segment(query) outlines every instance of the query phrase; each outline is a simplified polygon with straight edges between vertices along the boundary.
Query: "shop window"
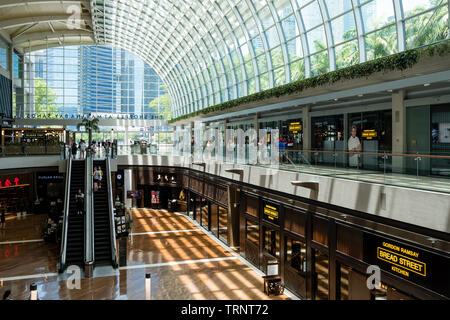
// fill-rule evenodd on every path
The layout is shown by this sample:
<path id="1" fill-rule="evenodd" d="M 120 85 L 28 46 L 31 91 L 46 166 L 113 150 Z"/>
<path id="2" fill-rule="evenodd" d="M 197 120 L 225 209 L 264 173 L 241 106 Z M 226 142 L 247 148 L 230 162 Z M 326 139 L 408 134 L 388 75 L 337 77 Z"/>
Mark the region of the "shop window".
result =
<path id="1" fill-rule="evenodd" d="M 211 223 L 211 230 L 214 235 L 218 237 L 218 205 L 214 204 L 211 204 L 210 209 L 211 217 L 210 215 Z"/>
<path id="2" fill-rule="evenodd" d="M 286 252 L 285 257 L 287 265 L 288 265 L 294 269 L 299 272 L 306 272 L 306 244 L 300 241 L 291 239 L 286 237 Z"/>
<path id="3" fill-rule="evenodd" d="M 315 251 L 314 260 L 313 284 L 314 288 L 314 300 L 329 300 L 329 259 L 327 255 L 319 251 Z"/>
<path id="4" fill-rule="evenodd" d="M 285 208 L 285 229 L 291 232 L 301 235 L 305 236 L 305 215 L 301 212 L 293 209 Z"/>
<path id="5" fill-rule="evenodd" d="M 341 300 L 349 300 L 349 277 L 350 267 L 349 267 L 342 265 L 339 268 L 339 272 L 340 276 L 339 281 L 339 294 L 338 299 Z"/>
<path id="6" fill-rule="evenodd" d="M 249 196 L 247 196 L 246 201 L 246 213 L 253 216 L 257 217 L 258 215 L 258 198 Z"/>
<path id="7" fill-rule="evenodd" d="M 219 206 L 219 239 L 226 243 L 228 243 L 228 211 L 226 208 Z"/>
<path id="8" fill-rule="evenodd" d="M 206 203 L 205 205 L 204 203 L 201 210 L 202 214 L 201 225 L 205 228 L 209 230 L 209 215 L 208 204 Z"/>
<path id="9" fill-rule="evenodd" d="M 279 252 L 280 246 L 280 234 L 279 232 L 274 230 L 267 227 L 263 227 L 263 244 L 265 252 L 269 253 L 270 254 L 275 257 L 279 257 L 280 256 Z"/>
<path id="10" fill-rule="evenodd" d="M 246 220 L 246 240 L 257 246 L 259 245 L 259 227 L 258 223 L 253 222 L 250 220 Z"/>

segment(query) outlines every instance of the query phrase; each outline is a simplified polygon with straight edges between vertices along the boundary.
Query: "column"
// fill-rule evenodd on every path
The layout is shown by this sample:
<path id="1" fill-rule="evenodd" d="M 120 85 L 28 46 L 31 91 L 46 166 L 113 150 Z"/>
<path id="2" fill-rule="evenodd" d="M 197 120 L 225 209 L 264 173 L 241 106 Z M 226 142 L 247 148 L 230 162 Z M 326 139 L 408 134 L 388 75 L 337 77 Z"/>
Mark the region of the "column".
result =
<path id="1" fill-rule="evenodd" d="M 311 136 L 312 132 L 311 121 L 311 116 L 310 114 L 311 110 L 311 106 L 309 105 L 305 105 L 307 106 L 303 106 L 302 111 L 303 134 L 303 150 L 307 150 L 307 151 L 311 150 Z M 310 153 L 306 152 L 304 156 L 306 160 L 311 161 L 312 157 Z"/>
<path id="2" fill-rule="evenodd" d="M 406 109 L 404 101 L 405 99 L 405 90 L 400 90 L 392 94 L 392 153 L 397 154 L 404 154 L 406 151 Z M 405 165 L 404 157 L 397 156 L 392 158 L 392 172 L 402 173 L 404 170 L 404 163 Z"/>
<path id="3" fill-rule="evenodd" d="M 228 196 L 228 234 L 229 238 L 228 245 L 231 247 L 239 247 L 240 240 L 239 225 L 239 218 L 240 220 L 239 213 L 240 213 L 239 206 L 239 198 L 240 198 L 238 189 L 232 185 L 227 186 Z"/>
<path id="4" fill-rule="evenodd" d="M 124 172 L 124 192 L 123 199 L 125 199 L 125 207 L 127 208 L 131 208 L 132 206 L 132 199 L 128 199 L 127 196 L 127 192 L 129 191 L 133 191 L 133 170 L 131 169 L 125 169 Z"/>
<path id="5" fill-rule="evenodd" d="M 348 150 L 348 142 L 350 131 L 350 129 L 348 121 L 349 117 L 348 113 L 344 113 L 344 126 L 343 130 L 344 130 L 343 134 L 344 144 L 344 152 L 347 152 Z M 345 154 L 341 157 L 343 157 L 344 165 L 344 167 L 347 167 L 348 161 L 348 156 L 349 155 Z"/>

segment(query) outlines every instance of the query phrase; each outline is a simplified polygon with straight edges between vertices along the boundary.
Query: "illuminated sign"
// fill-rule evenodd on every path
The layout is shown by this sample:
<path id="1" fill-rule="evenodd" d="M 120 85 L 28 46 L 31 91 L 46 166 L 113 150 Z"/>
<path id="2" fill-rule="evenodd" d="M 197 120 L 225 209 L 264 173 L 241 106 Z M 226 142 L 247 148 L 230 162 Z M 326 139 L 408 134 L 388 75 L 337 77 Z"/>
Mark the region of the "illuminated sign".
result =
<path id="1" fill-rule="evenodd" d="M 290 131 L 294 133 L 299 133 L 297 132 L 302 131 L 302 124 L 300 122 L 296 122 L 294 123 L 290 123 L 289 130 Z"/>
<path id="2" fill-rule="evenodd" d="M 0 176 L 0 187 L 1 189 L 5 188 L 9 188 L 27 186 L 29 185 L 29 179 L 28 175 L 16 175 L 12 176 Z"/>
<path id="3" fill-rule="evenodd" d="M 450 296 L 450 290 L 448 272 L 450 269 L 450 257 L 448 255 L 434 253 L 428 250 L 421 249 L 379 236 L 364 233 L 364 261 L 372 265 L 376 265 L 385 271 L 444 295 Z"/>
<path id="4" fill-rule="evenodd" d="M 364 130 L 362 133 L 362 137 L 368 139 L 366 140 L 371 140 L 377 137 L 377 132 L 374 130 Z"/>
<path id="5" fill-rule="evenodd" d="M 273 222 L 277 224 L 279 223 L 279 209 L 277 205 L 265 203 L 263 208 L 263 218 L 271 222 Z"/>
<path id="6" fill-rule="evenodd" d="M 378 247 L 377 250 L 377 258 L 381 260 L 385 261 L 393 265 L 402 268 L 400 269 L 396 268 L 392 268 L 392 270 L 398 273 L 401 273 L 406 276 L 409 276 L 409 272 L 413 272 L 418 274 L 422 276 L 426 276 L 426 264 L 420 261 L 413 259 L 410 257 L 382 248 Z M 399 250 L 404 250 L 403 248 L 399 248 Z M 418 253 L 414 252 L 413 253 L 418 255 Z"/>

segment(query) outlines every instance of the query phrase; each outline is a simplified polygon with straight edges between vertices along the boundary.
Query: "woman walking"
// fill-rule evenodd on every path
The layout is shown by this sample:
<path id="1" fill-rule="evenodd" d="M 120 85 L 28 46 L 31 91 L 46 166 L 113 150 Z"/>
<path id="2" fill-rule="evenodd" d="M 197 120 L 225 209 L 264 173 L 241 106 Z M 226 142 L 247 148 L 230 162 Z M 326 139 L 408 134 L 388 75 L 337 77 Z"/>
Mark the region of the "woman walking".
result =
<path id="1" fill-rule="evenodd" d="M 94 192 L 97 192 L 99 187 L 100 174 L 99 173 L 96 166 L 95 168 L 94 166 L 94 170 L 92 174 L 94 183 Z"/>

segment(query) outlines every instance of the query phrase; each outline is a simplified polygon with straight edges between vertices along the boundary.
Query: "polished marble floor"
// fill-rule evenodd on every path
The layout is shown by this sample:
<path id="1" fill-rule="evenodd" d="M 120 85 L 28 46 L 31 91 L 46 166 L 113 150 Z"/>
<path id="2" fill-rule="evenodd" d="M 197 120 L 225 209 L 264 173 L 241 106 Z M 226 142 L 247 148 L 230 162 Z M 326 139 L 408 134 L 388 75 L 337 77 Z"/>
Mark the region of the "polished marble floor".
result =
<path id="1" fill-rule="evenodd" d="M 116 270 L 110 267 L 96 267 L 93 278 L 84 278 L 83 273 L 80 282 L 80 289 L 69 289 L 77 282 L 71 281 L 69 273 L 57 274 L 56 269 L 58 251 L 55 245 L 39 242 L 28 242 L 20 243 L 18 249 L 19 254 L 15 256 L 13 251 L 8 258 L 0 258 L 0 296 L 5 290 L 10 289 L 12 299 L 29 299 L 29 287 L 32 282 L 37 283 L 39 299 L 55 300 L 60 299 L 80 300 L 103 299 L 145 299 L 145 273 L 152 273 L 152 299 L 246 299 L 253 300 L 276 299 L 290 299 L 287 295 L 267 297 L 263 292 L 263 282 L 261 275 L 230 249 L 208 235 L 184 215 L 163 211 L 147 209 L 132 209 L 133 230 L 128 240 L 127 265 Z M 22 240 L 23 235 L 21 230 L 16 236 L 13 226 L 24 222 L 32 230 L 36 217 L 29 216 L 19 221 L 12 219 L 7 222 L 7 238 Z M 0 251 L 9 246 L 14 248 L 15 244 L 0 244 Z M 30 233 L 28 240 L 39 235 Z"/>

